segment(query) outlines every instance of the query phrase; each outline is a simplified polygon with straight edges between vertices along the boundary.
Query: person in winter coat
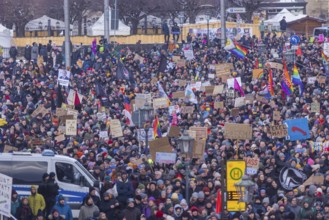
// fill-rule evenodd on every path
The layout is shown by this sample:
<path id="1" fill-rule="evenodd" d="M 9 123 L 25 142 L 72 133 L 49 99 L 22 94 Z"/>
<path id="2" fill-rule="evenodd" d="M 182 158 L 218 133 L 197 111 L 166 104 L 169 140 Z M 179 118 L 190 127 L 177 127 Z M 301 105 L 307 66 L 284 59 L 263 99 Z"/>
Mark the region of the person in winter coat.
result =
<path id="1" fill-rule="evenodd" d="M 51 212 L 53 215 L 53 211 L 56 210 L 57 210 L 60 216 L 64 216 L 65 218 L 65 220 L 73 220 L 72 210 L 71 209 L 69 205 L 65 204 L 65 198 L 61 195 L 60 194 L 57 198 L 57 202 L 56 205 L 53 206 Z"/>
<path id="2" fill-rule="evenodd" d="M 180 29 L 177 23 L 175 22 L 173 27 L 172 28 L 173 40 L 176 42 L 178 42 L 180 33 Z"/>
<path id="3" fill-rule="evenodd" d="M 130 198 L 125 202 L 129 205 L 128 206 L 127 208 L 123 210 L 122 217 L 123 220 L 140 220 L 141 214 L 140 210 L 139 209 L 135 207 L 134 203 L 134 199 Z"/>
<path id="4" fill-rule="evenodd" d="M 78 219 L 81 220 L 85 220 L 90 218 L 93 217 L 95 212 L 98 212 L 99 214 L 99 208 L 95 205 L 93 200 L 91 196 L 89 194 L 85 199 L 85 204 L 80 208 L 79 217 Z"/>
<path id="5" fill-rule="evenodd" d="M 116 186 L 116 190 L 118 193 L 118 194 L 117 198 L 121 206 L 124 207 L 126 206 L 126 202 L 128 198 L 132 198 L 134 195 L 134 191 L 133 187 L 131 183 L 128 179 L 128 176 L 126 172 L 124 170 L 121 174 L 121 180 L 117 181 Z"/>
<path id="6" fill-rule="evenodd" d="M 299 213 L 301 208 L 297 203 L 297 198 L 292 198 L 291 202 L 292 203 L 288 205 L 287 208 L 288 209 L 292 212 L 293 212 L 295 216 L 295 220 L 299 219 L 297 217 Z"/>
<path id="7" fill-rule="evenodd" d="M 29 202 L 27 198 L 23 198 L 21 201 L 21 205 L 20 206 L 17 210 L 15 216 L 18 220 L 32 220 L 33 217 L 32 210 L 29 205 Z"/>
<path id="8" fill-rule="evenodd" d="M 37 187 L 33 185 L 31 187 L 31 194 L 28 198 L 29 203 L 30 207 L 32 210 L 33 215 L 36 217 L 38 213 L 39 210 L 44 211 L 46 207 L 46 204 L 44 198 L 41 194 L 37 193 Z"/>
<path id="9" fill-rule="evenodd" d="M 181 218 L 182 212 L 183 214 L 183 210 L 182 206 L 181 206 L 178 204 L 177 203 L 174 207 L 174 216 L 175 220 L 180 220 Z"/>
<path id="10" fill-rule="evenodd" d="M 34 60 L 32 61 L 37 62 L 37 59 L 39 54 L 39 50 L 38 46 L 34 41 L 31 51 L 31 60 Z"/>
<path id="11" fill-rule="evenodd" d="M 314 219 L 315 215 L 315 210 L 310 205 L 309 201 L 307 200 L 305 200 L 303 204 L 303 206 L 300 210 L 300 211 L 298 215 L 298 219 L 303 220 L 310 220 Z"/>
<path id="12" fill-rule="evenodd" d="M 285 32 L 287 27 L 287 23 L 285 19 L 286 19 L 285 16 L 284 16 L 280 22 L 280 29 L 283 34 Z"/>
<path id="13" fill-rule="evenodd" d="M 12 192 L 11 207 L 11 213 L 14 217 L 16 213 L 18 208 L 20 207 L 20 201 L 17 193 L 16 190 L 13 189 Z"/>
<path id="14" fill-rule="evenodd" d="M 57 209 L 53 209 L 55 210 L 52 210 L 51 215 L 48 216 L 48 219 L 51 220 L 64 220 L 65 218 L 65 216 L 60 215 L 59 211 Z"/>
<path id="15" fill-rule="evenodd" d="M 17 49 L 15 46 L 12 46 L 9 51 L 9 54 L 12 59 L 13 57 L 14 62 L 16 60 L 17 54 L 18 54 Z"/>
<path id="16" fill-rule="evenodd" d="M 162 25 L 162 32 L 164 35 L 164 39 L 165 43 L 169 43 L 170 35 L 169 27 L 168 24 L 164 21 Z"/>
<path id="17" fill-rule="evenodd" d="M 42 182 L 39 186 L 38 189 L 38 193 L 42 195 L 45 199 L 47 195 L 47 184 L 49 179 L 49 175 L 48 173 L 44 173 L 42 177 Z"/>
<path id="18" fill-rule="evenodd" d="M 32 48 L 31 46 L 27 44 L 24 51 L 24 58 L 29 62 L 31 60 L 31 56 Z"/>
<path id="19" fill-rule="evenodd" d="M 46 213 L 47 215 L 51 214 L 50 212 L 52 208 L 56 203 L 56 197 L 58 194 L 59 187 L 55 181 L 55 176 L 56 176 L 54 172 L 52 172 L 49 174 L 49 178 L 47 182 L 46 187 L 47 190 L 45 199 L 46 203 Z"/>
<path id="20" fill-rule="evenodd" d="M 119 203 L 114 197 L 113 199 L 113 195 L 108 192 L 105 192 L 103 198 L 103 199 L 100 203 L 99 207 L 100 211 L 105 213 L 107 218 L 110 219 L 117 219 L 118 215 L 117 217 L 118 211 Z"/>

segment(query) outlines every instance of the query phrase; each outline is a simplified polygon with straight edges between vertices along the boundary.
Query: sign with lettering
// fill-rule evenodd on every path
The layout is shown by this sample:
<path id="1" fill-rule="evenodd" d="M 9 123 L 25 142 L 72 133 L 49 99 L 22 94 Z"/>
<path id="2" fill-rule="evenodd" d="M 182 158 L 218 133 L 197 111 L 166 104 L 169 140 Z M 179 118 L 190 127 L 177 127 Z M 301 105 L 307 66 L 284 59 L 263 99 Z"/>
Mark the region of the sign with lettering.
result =
<path id="1" fill-rule="evenodd" d="M 66 126 L 65 124 L 66 130 L 66 135 L 70 135 L 75 136 L 77 133 L 77 119 L 70 119 L 66 120 Z"/>
<path id="2" fill-rule="evenodd" d="M 214 102 L 214 109 L 217 109 L 224 108 L 224 104 L 221 100 L 221 102 Z"/>
<path id="3" fill-rule="evenodd" d="M 11 206 L 12 188 L 12 183 L 13 183 L 12 179 L 13 178 L 6 175 L 0 173 L 0 214 L 1 215 L 7 216 L 9 219 L 11 216 Z"/>
<path id="4" fill-rule="evenodd" d="M 273 125 L 275 126 L 270 126 L 270 132 L 272 136 L 272 137 L 281 138 L 288 136 L 288 131 L 286 126 L 284 125 Z"/>
<path id="5" fill-rule="evenodd" d="M 156 111 L 156 109 L 167 108 L 169 107 L 169 100 L 166 98 L 156 98 L 154 99 L 153 100 L 153 107 Z"/>
<path id="6" fill-rule="evenodd" d="M 311 107 L 311 112 L 319 113 L 320 111 L 320 103 L 318 102 L 312 102 Z"/>
<path id="7" fill-rule="evenodd" d="M 229 123 L 225 123 L 224 128 L 224 137 L 229 139 L 244 140 L 251 140 L 252 138 L 252 129 L 251 125 L 247 124 L 241 124 Z"/>
<path id="8" fill-rule="evenodd" d="M 253 175 L 257 174 L 259 168 L 259 164 L 260 162 L 259 158 L 254 157 L 254 158 L 247 157 L 245 158 L 247 169 L 247 174 L 249 175 Z"/>
<path id="9" fill-rule="evenodd" d="M 201 138 L 200 139 L 204 138 L 206 139 L 208 135 L 208 132 L 207 127 L 190 127 L 190 130 L 195 131 L 196 131 L 196 135 L 197 139 Z"/>
<path id="10" fill-rule="evenodd" d="M 110 120 L 110 126 L 111 134 L 113 138 L 122 137 L 123 135 L 121 124 L 120 120 L 116 119 L 112 120 Z"/>
<path id="11" fill-rule="evenodd" d="M 192 114 L 194 110 L 194 106 L 182 106 L 181 109 L 182 114 Z"/>
<path id="12" fill-rule="evenodd" d="M 278 121 L 282 118 L 281 117 L 280 111 L 273 111 L 273 120 Z"/>
<path id="13" fill-rule="evenodd" d="M 213 95 L 215 95 L 223 93 L 224 87 L 224 85 L 216 85 L 213 90 Z"/>

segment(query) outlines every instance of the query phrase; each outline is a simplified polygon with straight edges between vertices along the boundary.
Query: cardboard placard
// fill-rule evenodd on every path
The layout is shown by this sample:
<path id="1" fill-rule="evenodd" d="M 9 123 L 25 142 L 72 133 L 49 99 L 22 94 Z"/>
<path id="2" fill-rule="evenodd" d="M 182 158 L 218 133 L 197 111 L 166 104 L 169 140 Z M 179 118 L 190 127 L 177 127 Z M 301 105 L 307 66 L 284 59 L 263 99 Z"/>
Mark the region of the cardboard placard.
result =
<path id="1" fill-rule="evenodd" d="M 196 140 L 197 136 L 197 132 L 196 131 L 188 130 L 187 131 L 188 135 L 194 139 Z"/>
<path id="2" fill-rule="evenodd" d="M 270 126 L 270 134 L 273 136 L 271 137 L 282 138 L 288 136 L 288 130 L 286 126 L 284 125 L 273 125 L 275 126 Z"/>
<path id="3" fill-rule="evenodd" d="M 312 102 L 311 105 L 311 112 L 320 113 L 320 103 L 318 102 Z"/>
<path id="4" fill-rule="evenodd" d="M 213 90 L 213 95 L 222 94 L 224 89 L 224 85 L 223 84 L 221 85 L 216 85 Z"/>
<path id="5" fill-rule="evenodd" d="M 150 104 L 151 102 L 152 104 L 152 98 L 151 94 L 147 94 L 138 93 L 134 94 L 136 95 L 136 99 L 143 99 Z"/>
<path id="6" fill-rule="evenodd" d="M 206 95 L 213 95 L 214 90 L 215 86 L 205 86 L 205 91 Z"/>
<path id="7" fill-rule="evenodd" d="M 315 82 L 316 80 L 317 82 L 317 77 L 308 77 L 307 80 L 307 84 L 314 84 Z"/>
<path id="8" fill-rule="evenodd" d="M 259 162 L 260 162 L 259 158 L 255 157 L 254 158 L 246 157 L 245 158 L 247 169 L 246 168 L 247 174 L 252 175 L 257 174 L 259 167 Z"/>
<path id="9" fill-rule="evenodd" d="M 180 80 L 178 81 L 179 87 L 185 87 L 187 83 L 187 81 L 185 80 Z"/>
<path id="10" fill-rule="evenodd" d="M 323 175 L 319 175 L 315 176 L 313 173 L 302 185 L 306 186 L 311 185 L 317 185 L 322 186 L 324 182 L 324 177 Z"/>
<path id="11" fill-rule="evenodd" d="M 44 114 L 45 108 L 41 105 L 39 105 L 33 112 L 31 115 L 32 118 L 33 116 L 33 118 L 38 116 L 40 113 Z"/>
<path id="12" fill-rule="evenodd" d="M 68 135 L 70 135 L 75 136 L 77 133 L 77 119 L 67 119 L 65 124 L 66 130 L 65 134 Z"/>
<path id="13" fill-rule="evenodd" d="M 168 137 L 162 137 L 164 138 L 159 138 L 149 142 L 149 147 L 150 153 L 152 157 L 152 160 L 155 161 L 156 157 L 156 152 L 165 152 L 172 153 L 172 146 L 170 145 Z"/>
<path id="14" fill-rule="evenodd" d="M 169 102 L 167 98 L 156 98 L 154 99 L 153 100 L 153 107 L 156 111 L 156 109 L 167 108 L 169 107 Z"/>
<path id="15" fill-rule="evenodd" d="M 257 95 L 256 98 L 256 100 L 262 102 L 260 103 L 268 104 L 269 101 L 264 97 L 262 96 Z"/>
<path id="16" fill-rule="evenodd" d="M 192 114 L 194 111 L 194 106 L 182 106 L 181 109 L 182 114 Z"/>
<path id="17" fill-rule="evenodd" d="M 64 115 L 59 117 L 60 121 L 60 125 L 65 125 L 66 121 L 66 120 L 70 120 L 74 119 L 74 116 L 72 115 Z"/>
<path id="18" fill-rule="evenodd" d="M 176 99 L 184 99 L 185 97 L 185 91 L 176 91 L 178 92 L 174 92 L 172 95 L 173 98 Z"/>
<path id="19" fill-rule="evenodd" d="M 56 108 L 56 116 L 61 117 L 59 116 L 63 116 L 67 114 L 67 110 L 62 108 Z"/>
<path id="20" fill-rule="evenodd" d="M 9 145 L 5 145 L 3 152 L 6 153 L 13 151 L 18 151 L 18 149 L 19 148 L 15 147 Z"/>
<path id="21" fill-rule="evenodd" d="M 61 134 L 65 134 L 65 130 L 66 132 L 65 126 L 59 126 L 58 128 L 58 132 Z"/>
<path id="22" fill-rule="evenodd" d="M 176 64 L 177 67 L 185 67 L 186 63 L 186 60 L 185 59 L 181 59 L 177 61 Z"/>
<path id="23" fill-rule="evenodd" d="M 40 138 L 34 138 L 30 140 L 30 144 L 34 146 L 39 146 L 45 144 L 45 141 Z"/>
<path id="24" fill-rule="evenodd" d="M 224 108 L 224 102 L 220 101 L 222 102 L 214 102 L 214 109 L 220 109 Z"/>
<path id="25" fill-rule="evenodd" d="M 264 70 L 262 69 L 253 69 L 252 73 L 252 77 L 253 79 L 257 79 L 261 78 L 262 74 L 263 76 Z"/>
<path id="26" fill-rule="evenodd" d="M 176 153 L 160 152 L 156 152 L 156 158 L 155 162 L 161 164 L 174 164 L 176 163 L 176 159 L 177 155 Z"/>
<path id="27" fill-rule="evenodd" d="M 245 101 L 245 97 L 239 97 L 235 98 L 235 100 L 234 107 L 237 108 L 243 106 L 245 102 L 244 99 Z"/>
<path id="28" fill-rule="evenodd" d="M 252 138 L 252 127 L 248 124 L 239 124 L 229 123 L 225 123 L 224 128 L 224 137 L 228 139 L 245 140 L 251 140 Z"/>
<path id="29" fill-rule="evenodd" d="M 203 139 L 203 138 L 207 139 L 208 134 L 208 130 L 207 127 L 190 127 L 190 129 L 188 130 L 196 131 L 196 139 Z"/>
<path id="30" fill-rule="evenodd" d="M 235 108 L 231 109 L 231 114 L 234 118 L 235 117 L 239 115 L 240 109 L 238 108 Z"/>
<path id="31" fill-rule="evenodd" d="M 252 104 L 254 100 L 254 98 L 253 94 L 246 94 L 245 97 L 244 101 L 246 105 L 247 104 Z"/>
<path id="32" fill-rule="evenodd" d="M 65 136 L 66 135 L 62 134 L 60 135 L 59 135 L 55 137 L 55 141 L 58 143 L 64 141 L 65 140 Z"/>
<path id="33" fill-rule="evenodd" d="M 168 137 L 170 138 L 175 137 L 179 137 L 180 135 L 181 128 L 178 126 L 171 126 L 169 130 Z"/>
<path id="34" fill-rule="evenodd" d="M 203 158 L 205 150 L 206 142 L 206 140 L 200 139 L 195 139 L 194 143 L 193 154 L 193 158 Z"/>
<path id="35" fill-rule="evenodd" d="M 108 135 L 108 131 L 100 131 L 99 133 L 99 137 L 102 138 L 108 138 L 109 136 Z"/>
<path id="36" fill-rule="evenodd" d="M 280 70 L 283 70 L 283 65 L 279 63 L 273 62 L 267 62 L 265 65 L 267 66 L 268 65 L 272 68 Z"/>
<path id="37" fill-rule="evenodd" d="M 317 80 L 319 84 L 325 84 L 326 82 L 326 76 L 321 75 L 317 77 Z"/>
<path id="38" fill-rule="evenodd" d="M 67 108 L 67 113 L 65 114 L 69 115 L 73 115 L 74 119 L 77 119 L 79 112 L 78 111 L 73 109 Z"/>
<path id="39" fill-rule="evenodd" d="M 273 120 L 278 121 L 281 119 L 281 115 L 280 111 L 273 111 Z"/>
<path id="40" fill-rule="evenodd" d="M 181 57 L 179 56 L 173 56 L 172 58 L 173 62 L 177 63 L 180 59 L 181 61 Z"/>
<path id="41" fill-rule="evenodd" d="M 113 138 L 122 137 L 123 135 L 121 124 L 120 120 L 116 119 L 112 120 L 110 120 L 110 126 L 111 134 Z"/>

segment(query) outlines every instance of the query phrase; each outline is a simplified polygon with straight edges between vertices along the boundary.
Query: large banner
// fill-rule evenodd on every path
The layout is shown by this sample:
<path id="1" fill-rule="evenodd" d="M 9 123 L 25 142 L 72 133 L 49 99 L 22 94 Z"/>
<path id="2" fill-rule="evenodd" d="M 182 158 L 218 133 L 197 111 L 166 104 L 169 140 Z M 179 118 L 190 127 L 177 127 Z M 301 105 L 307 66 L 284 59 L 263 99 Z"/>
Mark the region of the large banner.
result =
<path id="1" fill-rule="evenodd" d="M 252 28 L 250 27 L 243 28 L 241 27 L 239 28 L 226 28 L 226 35 L 228 38 L 232 38 L 238 36 L 242 37 L 244 35 L 251 36 L 253 35 Z M 208 31 L 208 29 L 206 28 L 193 28 L 189 29 L 189 33 L 194 36 L 198 36 L 207 35 Z M 209 36 L 210 40 L 212 40 L 216 37 L 220 39 L 221 37 L 221 28 L 209 28 Z"/>

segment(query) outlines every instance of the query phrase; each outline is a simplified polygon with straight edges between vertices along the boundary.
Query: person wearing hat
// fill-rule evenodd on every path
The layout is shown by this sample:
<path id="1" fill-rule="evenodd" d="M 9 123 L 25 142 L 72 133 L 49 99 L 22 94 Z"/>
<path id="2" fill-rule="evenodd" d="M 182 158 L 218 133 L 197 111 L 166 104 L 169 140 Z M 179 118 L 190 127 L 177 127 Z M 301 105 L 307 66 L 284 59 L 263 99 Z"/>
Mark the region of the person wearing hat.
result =
<path id="1" fill-rule="evenodd" d="M 93 198 L 89 195 L 87 195 L 84 201 L 84 204 L 85 205 L 81 206 L 78 219 L 81 220 L 85 220 L 93 217 L 95 212 L 98 212 L 99 214 L 99 209 L 94 203 Z"/>
<path id="2" fill-rule="evenodd" d="M 49 175 L 48 181 L 46 183 L 46 189 L 45 196 L 46 208 L 45 212 L 46 216 L 49 215 L 52 208 L 56 203 L 56 198 L 58 194 L 59 187 L 55 180 L 56 175 L 54 172 L 50 172 Z"/>
<path id="3" fill-rule="evenodd" d="M 183 213 L 183 207 L 182 209 L 181 205 L 177 204 L 174 206 L 174 216 L 172 216 L 176 219 L 180 219 Z"/>
<path id="4" fill-rule="evenodd" d="M 33 217 L 32 209 L 30 208 L 28 198 L 22 198 L 21 203 L 21 204 L 18 208 L 14 216 L 18 219 L 31 220 Z"/>
<path id="5" fill-rule="evenodd" d="M 15 189 L 12 189 L 11 205 L 11 213 L 14 217 L 16 214 L 16 212 L 18 208 L 20 205 L 20 200 L 17 193 Z"/>
<path id="6" fill-rule="evenodd" d="M 115 188 L 118 194 L 117 199 L 119 201 L 120 205 L 122 208 L 126 207 L 126 203 L 128 200 L 128 198 L 132 198 L 134 195 L 134 190 L 132 184 L 128 178 L 128 175 L 126 171 L 124 169 L 121 173 L 121 179 L 119 179 L 116 183 Z"/>
<path id="7" fill-rule="evenodd" d="M 64 219 L 67 220 L 73 220 L 72 210 L 71 210 L 70 206 L 65 203 L 65 199 L 63 195 L 59 194 L 57 198 L 57 203 L 52 207 L 51 212 L 53 215 L 53 211 L 56 210 L 59 214 L 60 216 L 64 216 Z"/>
<path id="8" fill-rule="evenodd" d="M 149 185 L 147 193 L 149 197 L 154 197 L 156 199 L 160 198 L 160 192 L 156 187 L 156 183 L 152 181 Z"/>
<path id="9" fill-rule="evenodd" d="M 57 209 L 53 209 L 51 213 L 48 217 L 49 220 L 64 220 L 65 218 L 65 216 L 60 215 L 59 211 Z"/>
<path id="10" fill-rule="evenodd" d="M 37 186 L 33 185 L 31 187 L 31 194 L 28 198 L 29 203 L 30 207 L 32 210 L 33 216 L 36 217 L 38 213 L 39 210 L 44 211 L 46 207 L 46 204 L 44 198 L 41 194 L 37 193 Z"/>
<path id="11" fill-rule="evenodd" d="M 132 220 L 139 220 L 141 216 L 141 211 L 137 208 L 135 206 L 134 199 L 132 198 L 128 198 L 126 202 L 127 206 L 127 208 L 123 210 L 122 214 L 121 219 Z"/>
<path id="12" fill-rule="evenodd" d="M 99 207 L 100 211 L 105 213 L 108 219 L 115 218 L 117 218 L 118 212 L 119 203 L 113 196 L 110 192 L 112 191 L 108 191 L 103 194 L 103 199 L 100 203 Z"/>

